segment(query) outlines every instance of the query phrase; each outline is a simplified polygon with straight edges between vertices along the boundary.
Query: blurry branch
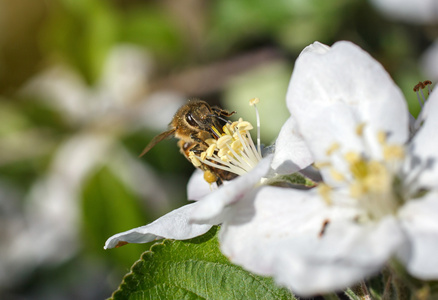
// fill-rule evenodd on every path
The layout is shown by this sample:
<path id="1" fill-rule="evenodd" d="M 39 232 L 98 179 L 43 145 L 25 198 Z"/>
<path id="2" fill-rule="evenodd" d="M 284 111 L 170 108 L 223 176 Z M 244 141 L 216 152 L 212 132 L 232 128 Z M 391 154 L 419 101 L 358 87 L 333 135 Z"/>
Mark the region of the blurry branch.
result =
<path id="1" fill-rule="evenodd" d="M 187 96 L 210 94 L 221 90 L 226 82 L 232 77 L 256 67 L 260 65 L 276 61 L 283 60 L 283 56 L 276 49 L 270 48 L 265 48 L 241 55 L 218 62 L 203 66 L 193 68 L 157 81 L 151 83 L 151 91 L 166 90 L 175 90 Z"/>

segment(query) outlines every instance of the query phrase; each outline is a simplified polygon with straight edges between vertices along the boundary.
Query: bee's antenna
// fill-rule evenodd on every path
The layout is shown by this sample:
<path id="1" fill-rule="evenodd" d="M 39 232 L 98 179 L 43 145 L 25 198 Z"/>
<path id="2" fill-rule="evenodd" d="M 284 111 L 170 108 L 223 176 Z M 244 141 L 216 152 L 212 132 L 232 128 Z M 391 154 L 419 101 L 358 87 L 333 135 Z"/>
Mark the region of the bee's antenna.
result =
<path id="1" fill-rule="evenodd" d="M 224 118 L 218 115 L 212 114 L 208 116 L 219 118 L 217 119 L 219 119 L 229 124 L 233 124 L 232 123 L 231 121 Z"/>

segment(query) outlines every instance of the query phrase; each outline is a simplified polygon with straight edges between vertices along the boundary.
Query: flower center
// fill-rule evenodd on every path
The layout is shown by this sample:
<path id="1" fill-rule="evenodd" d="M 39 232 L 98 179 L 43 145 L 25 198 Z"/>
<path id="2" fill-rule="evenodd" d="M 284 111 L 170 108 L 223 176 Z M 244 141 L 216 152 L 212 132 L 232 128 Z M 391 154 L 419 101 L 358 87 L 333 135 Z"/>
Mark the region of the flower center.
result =
<path id="1" fill-rule="evenodd" d="M 350 151 L 345 153 L 341 153 L 339 144 L 335 143 L 328 149 L 327 154 L 330 156 L 336 156 L 334 159 L 342 162 L 348 171 L 344 174 L 334 167 L 330 163 L 322 164 L 324 168 L 328 166 L 331 177 L 336 181 L 347 187 L 350 197 L 357 200 L 359 205 L 365 212 L 365 217 L 371 219 L 379 219 L 389 214 L 395 214 L 397 210 L 404 202 L 399 176 L 404 158 L 404 146 L 389 144 L 387 142 L 385 133 L 379 132 L 377 136 L 381 151 L 381 155 L 377 158 L 371 158 L 362 153 L 355 151 Z M 328 203 L 332 202 L 330 196 L 333 188 L 325 184 L 319 188 L 319 192 Z M 363 124 L 357 127 L 356 133 L 363 138 Z"/>
<path id="2" fill-rule="evenodd" d="M 258 144 L 256 148 L 249 131 L 254 128 L 249 122 L 245 121 L 241 118 L 238 121 L 226 123 L 223 127 L 223 132 L 218 139 L 208 139 L 205 141 L 209 146 L 206 150 L 198 154 L 192 152 L 188 155 L 195 167 L 204 164 L 210 167 L 238 175 L 242 175 L 248 172 L 254 168 L 262 158 L 260 148 L 259 128 L 260 128 L 257 108 L 256 110 L 258 127 Z M 253 106 L 258 102 L 257 98 L 250 100 L 250 105 Z"/>

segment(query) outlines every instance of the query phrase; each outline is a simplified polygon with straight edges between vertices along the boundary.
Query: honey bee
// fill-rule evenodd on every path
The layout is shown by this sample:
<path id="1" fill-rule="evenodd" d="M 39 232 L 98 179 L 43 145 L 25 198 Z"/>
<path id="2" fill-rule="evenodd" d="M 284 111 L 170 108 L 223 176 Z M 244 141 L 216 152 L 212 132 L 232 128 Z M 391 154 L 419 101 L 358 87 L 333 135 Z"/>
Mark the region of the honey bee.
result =
<path id="1" fill-rule="evenodd" d="M 158 143 L 163 140 L 172 137 L 179 139 L 177 144 L 182 154 L 190 161 L 189 156 L 191 152 L 197 154 L 207 150 L 208 146 L 205 140 L 213 138 L 218 140 L 223 133 L 222 124 L 228 121 L 223 117 L 231 117 L 236 111 L 229 112 L 216 106 L 210 106 L 207 102 L 200 100 L 189 100 L 188 103 L 181 107 L 175 114 L 169 125 L 170 129 L 154 137 L 150 143 L 143 150 L 139 157 L 144 155 Z M 224 180 L 229 180 L 234 179 L 237 175 L 230 172 L 212 167 L 202 163 L 198 168 L 204 171 L 204 179 L 210 183 L 216 182 L 218 186 L 222 184 Z"/>

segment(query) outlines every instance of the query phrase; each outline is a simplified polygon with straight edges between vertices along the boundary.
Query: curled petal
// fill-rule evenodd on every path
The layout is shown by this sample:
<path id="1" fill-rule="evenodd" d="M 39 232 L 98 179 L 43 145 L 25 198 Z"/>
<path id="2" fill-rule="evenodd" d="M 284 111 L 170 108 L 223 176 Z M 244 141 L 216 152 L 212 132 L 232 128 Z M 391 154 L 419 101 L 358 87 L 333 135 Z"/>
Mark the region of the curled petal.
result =
<path id="1" fill-rule="evenodd" d="M 330 50 L 330 46 L 328 46 L 319 42 L 316 41 L 303 49 L 303 51 L 299 54 L 301 55 L 308 52 L 314 53 L 323 54 L 329 51 Z"/>
<path id="2" fill-rule="evenodd" d="M 238 177 L 227 184 L 222 186 L 216 191 L 208 195 L 200 201 L 198 201 L 199 205 L 194 210 L 191 219 L 194 222 L 200 223 L 217 224 L 222 222 L 224 215 L 224 209 L 229 205 L 238 201 L 243 198 L 261 181 L 262 177 L 266 175 L 269 170 L 272 159 L 272 155 L 269 155 L 261 160 L 256 167 L 247 174 Z"/>
<path id="3" fill-rule="evenodd" d="M 193 211 L 200 202 L 189 204 L 174 210 L 151 223 L 147 225 L 136 228 L 114 235 L 107 240 L 103 249 L 107 249 L 122 246 L 128 243 L 146 243 L 155 240 L 165 238 L 180 240 L 189 239 L 206 233 L 211 227 L 211 225 L 199 224 L 193 224 L 189 222 L 189 217 Z"/>

